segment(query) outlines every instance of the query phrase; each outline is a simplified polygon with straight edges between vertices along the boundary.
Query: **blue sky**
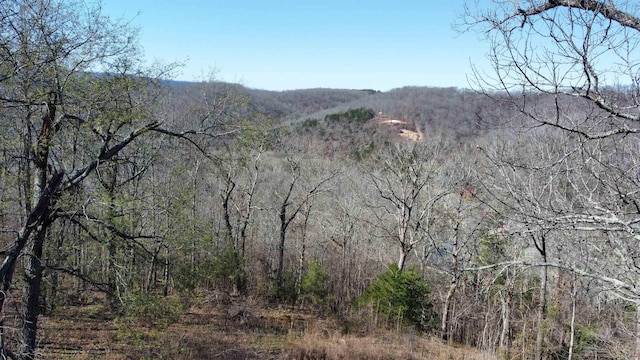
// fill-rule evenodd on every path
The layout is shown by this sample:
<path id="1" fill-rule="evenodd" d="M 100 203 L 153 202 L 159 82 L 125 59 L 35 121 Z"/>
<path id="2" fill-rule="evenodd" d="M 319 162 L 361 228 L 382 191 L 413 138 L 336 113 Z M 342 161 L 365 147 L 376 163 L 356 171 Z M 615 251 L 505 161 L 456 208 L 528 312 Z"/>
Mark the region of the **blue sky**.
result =
<path id="1" fill-rule="evenodd" d="M 302 1 L 196 0 L 103 0 L 103 12 L 113 18 L 125 18 L 142 30 L 140 42 L 149 61 L 187 61 L 176 79 L 185 80 L 206 80 L 214 70 L 216 80 L 238 83 L 254 88 L 273 90 L 282 90 L 320 87 L 387 90 L 404 86 L 468 87 L 466 79 L 470 72 L 470 63 L 482 67 L 488 45 L 479 41 L 477 34 L 458 35 L 451 26 L 463 9 L 463 0 L 435 1 L 372 0 L 368 1 L 332 0 L 309 2 Z"/>

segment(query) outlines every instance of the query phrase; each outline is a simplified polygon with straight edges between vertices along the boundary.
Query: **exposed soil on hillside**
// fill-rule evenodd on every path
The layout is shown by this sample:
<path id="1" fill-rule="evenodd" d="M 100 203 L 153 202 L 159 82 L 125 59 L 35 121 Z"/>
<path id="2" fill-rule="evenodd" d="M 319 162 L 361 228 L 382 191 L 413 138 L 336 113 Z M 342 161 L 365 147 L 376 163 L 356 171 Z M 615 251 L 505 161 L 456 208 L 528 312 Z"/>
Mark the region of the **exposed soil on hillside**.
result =
<path id="1" fill-rule="evenodd" d="M 410 121 L 396 119 L 392 119 L 388 116 L 381 113 L 379 113 L 375 116 L 374 121 L 381 125 L 387 126 L 391 128 L 395 131 L 397 135 L 403 138 L 416 142 L 420 142 L 424 141 L 424 135 L 422 131 L 418 125 L 414 121 L 410 122 Z"/>

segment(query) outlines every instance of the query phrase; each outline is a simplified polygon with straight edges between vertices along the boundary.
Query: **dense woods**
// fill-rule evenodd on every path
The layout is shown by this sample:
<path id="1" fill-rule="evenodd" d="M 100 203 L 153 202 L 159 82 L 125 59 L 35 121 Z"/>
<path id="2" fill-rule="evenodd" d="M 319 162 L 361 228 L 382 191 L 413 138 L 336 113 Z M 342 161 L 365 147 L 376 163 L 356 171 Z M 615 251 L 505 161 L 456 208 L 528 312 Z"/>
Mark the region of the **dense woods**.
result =
<path id="1" fill-rule="evenodd" d="M 596 1 L 500 2 L 486 10 L 469 8 L 459 27 L 486 34 L 495 72 L 476 71 L 473 89 L 407 87 L 388 91 L 315 89 L 272 92 L 212 81 L 185 83 L 167 81 L 177 65 L 145 67 L 136 40 L 136 28 L 101 15 L 99 6 L 71 1 L 24 0 L 0 3 L 0 239 L 2 243 L 0 345 L 2 358 L 31 359 L 38 355 L 38 319 L 42 316 L 64 316 L 69 306 L 100 305 L 117 320 L 165 327 L 193 305 L 212 301 L 225 308 L 232 299 L 252 299 L 267 307 L 292 306 L 312 310 L 316 316 L 336 319 L 345 334 L 384 329 L 434 335 L 449 344 L 463 344 L 506 358 L 558 359 L 571 358 L 626 359 L 640 356 L 639 194 L 637 41 L 640 24 L 633 3 Z M 612 67 L 598 61 L 603 53 L 616 59 Z"/>

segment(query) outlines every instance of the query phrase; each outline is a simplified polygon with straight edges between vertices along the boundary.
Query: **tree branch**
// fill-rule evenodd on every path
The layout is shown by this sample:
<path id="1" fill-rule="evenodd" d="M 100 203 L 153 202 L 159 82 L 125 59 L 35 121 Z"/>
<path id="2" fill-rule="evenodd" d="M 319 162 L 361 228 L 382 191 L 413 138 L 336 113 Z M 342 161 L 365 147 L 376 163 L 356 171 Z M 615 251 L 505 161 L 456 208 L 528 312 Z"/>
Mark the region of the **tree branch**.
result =
<path id="1" fill-rule="evenodd" d="M 616 8 L 612 3 L 608 4 L 602 1 L 592 0 L 550 0 L 542 3 L 542 4 L 526 9 L 519 8 L 517 13 L 511 17 L 522 16 L 533 16 L 541 14 L 558 7 L 564 7 L 580 9 L 587 11 L 591 11 L 601 15 L 606 18 L 614 21 L 625 27 L 631 28 L 640 31 L 640 19 Z"/>
<path id="2" fill-rule="evenodd" d="M 605 275 L 592 273 L 575 267 L 563 265 L 558 263 L 546 262 L 511 261 L 508 261 L 499 263 L 476 267 L 467 268 L 463 268 L 462 271 L 480 271 L 493 269 L 503 267 L 521 266 L 538 267 L 551 267 L 568 271 L 584 277 L 595 279 L 609 284 L 613 286 L 612 291 L 618 295 L 623 296 L 629 301 L 628 297 L 640 299 L 640 291 L 633 285 L 617 279 Z"/>

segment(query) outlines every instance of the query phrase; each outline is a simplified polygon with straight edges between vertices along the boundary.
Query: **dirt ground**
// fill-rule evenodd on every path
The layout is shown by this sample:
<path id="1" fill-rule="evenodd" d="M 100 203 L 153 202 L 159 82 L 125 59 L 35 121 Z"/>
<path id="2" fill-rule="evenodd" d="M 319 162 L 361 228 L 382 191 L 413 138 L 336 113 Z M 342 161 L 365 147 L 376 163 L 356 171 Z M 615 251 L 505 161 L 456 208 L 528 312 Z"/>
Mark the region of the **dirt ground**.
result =
<path id="1" fill-rule="evenodd" d="M 100 305 L 67 307 L 58 311 L 58 315 L 40 318 L 41 331 L 37 358 L 46 359 L 264 359 L 426 359 L 433 360 L 478 359 L 495 360 L 495 356 L 481 353 L 472 349 L 448 346 L 433 337 L 407 330 L 386 330 L 359 328 L 349 333 L 345 333 L 345 326 L 334 319 L 321 317 L 303 309 L 289 308 L 269 308 L 250 301 L 238 301 L 223 306 L 206 304 L 190 307 L 176 322 L 163 326 L 149 326 L 139 319 L 115 318 Z"/>

